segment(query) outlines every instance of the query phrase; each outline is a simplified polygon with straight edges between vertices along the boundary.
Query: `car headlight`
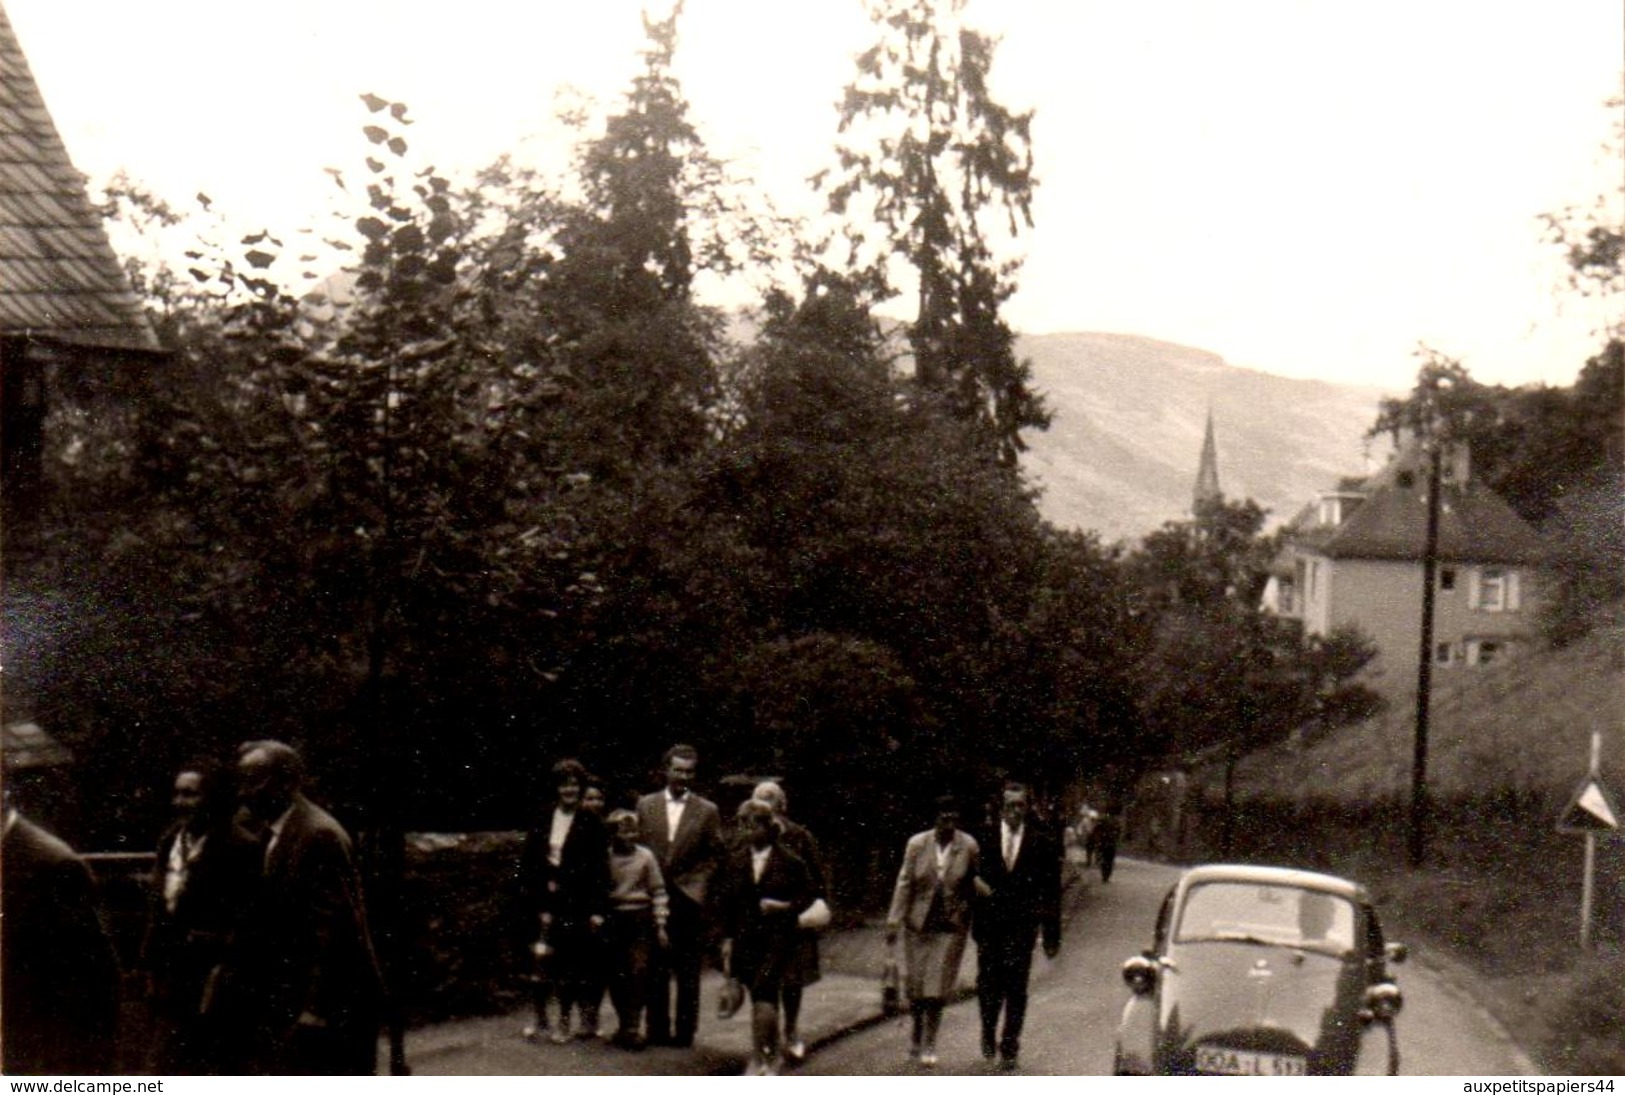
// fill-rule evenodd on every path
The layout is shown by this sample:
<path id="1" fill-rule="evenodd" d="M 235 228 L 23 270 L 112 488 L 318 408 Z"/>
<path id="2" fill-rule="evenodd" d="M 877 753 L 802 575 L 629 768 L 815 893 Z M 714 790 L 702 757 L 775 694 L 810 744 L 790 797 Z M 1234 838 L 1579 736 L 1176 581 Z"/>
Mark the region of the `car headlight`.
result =
<path id="1" fill-rule="evenodd" d="M 1152 992 L 1156 985 L 1158 974 L 1158 966 L 1155 960 L 1142 956 L 1138 956 L 1126 960 L 1122 967 L 1122 975 L 1124 980 L 1136 995 L 1146 995 Z"/>
<path id="2" fill-rule="evenodd" d="M 1367 987 L 1364 994 L 1361 1012 L 1361 1018 L 1366 1021 L 1387 1021 L 1393 1019 L 1401 1011 L 1403 1004 L 1403 997 L 1399 987 L 1391 982 L 1383 982 Z"/>

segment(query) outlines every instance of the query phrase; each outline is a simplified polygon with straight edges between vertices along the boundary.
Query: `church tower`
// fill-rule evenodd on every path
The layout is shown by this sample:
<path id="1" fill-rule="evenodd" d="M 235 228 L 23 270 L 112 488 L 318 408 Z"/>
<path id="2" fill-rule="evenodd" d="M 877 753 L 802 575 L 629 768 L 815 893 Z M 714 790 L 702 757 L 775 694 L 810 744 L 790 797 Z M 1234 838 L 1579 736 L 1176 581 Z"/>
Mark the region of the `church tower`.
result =
<path id="1" fill-rule="evenodd" d="M 1213 415 L 1210 407 L 1207 416 L 1205 434 L 1197 477 L 1195 482 L 1193 502 L 1193 512 L 1205 502 L 1215 502 L 1222 498 L 1218 470 Z"/>

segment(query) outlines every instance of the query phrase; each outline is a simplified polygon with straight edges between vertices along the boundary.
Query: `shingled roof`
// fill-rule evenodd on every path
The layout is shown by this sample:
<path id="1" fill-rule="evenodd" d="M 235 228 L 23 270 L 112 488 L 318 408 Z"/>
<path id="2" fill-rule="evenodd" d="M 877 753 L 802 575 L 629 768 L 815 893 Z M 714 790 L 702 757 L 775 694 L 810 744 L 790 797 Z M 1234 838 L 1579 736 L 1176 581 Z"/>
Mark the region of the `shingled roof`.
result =
<path id="1" fill-rule="evenodd" d="M 1494 493 L 1478 485 L 1443 487 L 1438 539 L 1438 556 L 1442 561 L 1465 563 L 1538 563 L 1546 556 L 1544 546 L 1534 530 Z M 1356 511 L 1326 536 L 1309 536 L 1306 545 L 1329 557 L 1349 559 L 1420 560 L 1424 551 L 1427 505 L 1424 491 L 1397 486 L 1378 487 Z"/>
<path id="2" fill-rule="evenodd" d="M 5 10 L 0 4 L 0 335 L 24 335 L 81 346 L 144 350 L 157 350 L 157 340 L 126 280 L 99 217 L 86 198 L 82 176 L 76 171 L 47 109 Z"/>

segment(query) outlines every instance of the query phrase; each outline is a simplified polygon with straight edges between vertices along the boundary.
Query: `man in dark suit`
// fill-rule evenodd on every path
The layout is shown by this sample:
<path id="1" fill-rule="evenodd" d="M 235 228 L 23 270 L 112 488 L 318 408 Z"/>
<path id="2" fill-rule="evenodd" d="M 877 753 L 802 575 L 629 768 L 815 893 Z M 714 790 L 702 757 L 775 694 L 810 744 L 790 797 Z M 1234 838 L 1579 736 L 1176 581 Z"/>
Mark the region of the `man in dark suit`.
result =
<path id="1" fill-rule="evenodd" d="M 981 879 L 985 884 L 974 911 L 973 934 L 978 946 L 978 996 L 982 1026 L 982 1055 L 990 1061 L 997 1055 L 1001 1069 L 1015 1069 L 1026 1010 L 1032 952 L 1041 930 L 1046 957 L 1053 958 L 1060 948 L 1060 847 L 1051 835 L 1029 822 L 1030 792 L 1024 785 L 1008 782 L 1003 789 L 999 828 L 982 843 Z M 1002 1038 L 998 1029 L 1001 1009 L 1005 1015 Z"/>
<path id="2" fill-rule="evenodd" d="M 666 883 L 670 909 L 668 923 L 669 948 L 653 963 L 648 1019 L 650 1042 L 691 1046 L 698 1022 L 701 962 L 707 943 L 705 912 L 709 884 L 726 851 L 717 806 L 688 789 L 697 769 L 698 753 L 692 746 L 676 745 L 665 754 L 666 789 L 640 798 L 637 814 L 643 842 L 654 852 Z M 676 1026 L 671 1026 L 670 982 L 676 983 Z"/>
<path id="3" fill-rule="evenodd" d="M 7 805 L 0 854 L 5 876 L 0 896 L 0 1011 L 4 1019 L 2 1069 L 6 1075 L 100 1075 L 114 1072 L 114 1039 L 118 1013 L 118 965 L 89 868 L 66 844 Z"/>
<path id="4" fill-rule="evenodd" d="M 350 839 L 338 822 L 300 793 L 304 767 L 297 751 L 278 741 L 257 741 L 240 747 L 238 765 L 239 795 L 251 823 L 258 827 L 264 851 L 257 892 L 252 894 L 234 943 L 229 975 L 234 1004 L 249 1018 L 252 1072 L 275 1074 L 364 1075 L 374 1073 L 384 995 L 382 980 L 370 937 Z"/>

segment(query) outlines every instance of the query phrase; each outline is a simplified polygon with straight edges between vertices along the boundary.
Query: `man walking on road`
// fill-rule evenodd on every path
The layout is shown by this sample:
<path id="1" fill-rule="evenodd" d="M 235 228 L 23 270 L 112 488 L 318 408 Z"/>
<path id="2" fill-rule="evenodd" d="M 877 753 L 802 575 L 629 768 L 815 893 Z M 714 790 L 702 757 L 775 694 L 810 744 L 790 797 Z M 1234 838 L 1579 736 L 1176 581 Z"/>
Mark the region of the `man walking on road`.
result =
<path id="1" fill-rule="evenodd" d="M 1003 789 L 999 828 L 983 844 L 981 876 L 988 889 L 976 904 L 972 932 L 978 946 L 978 997 L 982 1027 L 981 1054 L 990 1061 L 997 1055 L 1002 1070 L 1015 1069 L 1027 1004 L 1032 952 L 1041 930 L 1045 957 L 1054 958 L 1060 948 L 1060 848 L 1050 834 L 1028 823 L 1030 793 L 1022 783 L 1007 783 Z M 1005 1015 L 1002 1038 L 998 1027 L 1001 1009 Z"/>
<path id="2" fill-rule="evenodd" d="M 690 745 L 675 745 L 665 753 L 666 789 L 640 798 L 636 811 L 643 843 L 654 852 L 667 886 L 669 913 L 667 924 L 669 946 L 653 963 L 648 1011 L 649 1041 L 656 1043 L 690 1047 L 697 1029 L 701 964 L 707 941 L 705 914 L 708 886 L 725 853 L 718 809 L 712 802 L 688 790 L 698 766 L 698 752 Z M 671 1022 L 670 982 L 676 985 L 675 1026 Z"/>

